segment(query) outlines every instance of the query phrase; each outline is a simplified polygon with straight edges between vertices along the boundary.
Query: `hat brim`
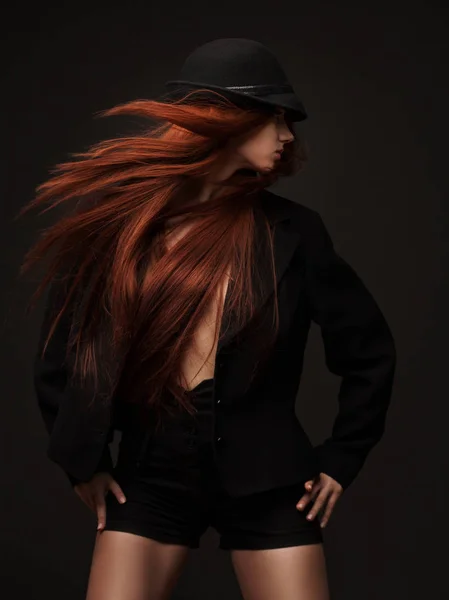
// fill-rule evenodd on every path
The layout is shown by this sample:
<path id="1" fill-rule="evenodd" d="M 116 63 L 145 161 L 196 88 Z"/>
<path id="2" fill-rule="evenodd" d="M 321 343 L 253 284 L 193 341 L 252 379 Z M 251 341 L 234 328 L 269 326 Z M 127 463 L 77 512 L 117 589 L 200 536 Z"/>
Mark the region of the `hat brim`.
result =
<path id="1" fill-rule="evenodd" d="M 161 96 L 162 99 L 171 100 L 176 100 L 181 98 L 190 91 L 197 89 L 205 89 L 222 93 L 224 96 L 244 107 L 257 107 L 270 108 L 274 109 L 278 107 L 284 108 L 288 114 L 290 120 L 297 122 L 307 119 L 307 114 L 302 103 L 295 94 L 290 92 L 274 93 L 262 96 L 258 96 L 210 84 L 180 80 L 171 80 L 164 83 L 168 91 Z"/>

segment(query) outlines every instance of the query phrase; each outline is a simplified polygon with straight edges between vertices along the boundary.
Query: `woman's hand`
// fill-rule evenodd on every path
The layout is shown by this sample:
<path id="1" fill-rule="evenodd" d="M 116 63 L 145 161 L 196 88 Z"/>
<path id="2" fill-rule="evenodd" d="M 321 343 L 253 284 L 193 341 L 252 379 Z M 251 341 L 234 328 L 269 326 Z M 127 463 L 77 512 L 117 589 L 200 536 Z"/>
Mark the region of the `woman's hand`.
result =
<path id="1" fill-rule="evenodd" d="M 311 500 L 315 501 L 307 517 L 308 520 L 313 520 L 318 512 L 324 508 L 324 513 L 320 520 L 321 527 L 325 527 L 328 521 L 336 503 L 343 491 L 343 487 L 334 479 L 325 473 L 320 473 L 316 478 L 305 482 L 305 487 L 307 491 L 300 499 L 296 507 L 301 511 Z"/>
<path id="2" fill-rule="evenodd" d="M 89 482 L 81 482 L 74 486 L 74 490 L 84 503 L 97 515 L 98 521 L 97 531 L 104 529 L 106 522 L 106 508 L 105 497 L 110 490 L 120 503 L 124 503 L 126 498 L 120 486 L 109 472 L 99 472 L 94 475 Z"/>

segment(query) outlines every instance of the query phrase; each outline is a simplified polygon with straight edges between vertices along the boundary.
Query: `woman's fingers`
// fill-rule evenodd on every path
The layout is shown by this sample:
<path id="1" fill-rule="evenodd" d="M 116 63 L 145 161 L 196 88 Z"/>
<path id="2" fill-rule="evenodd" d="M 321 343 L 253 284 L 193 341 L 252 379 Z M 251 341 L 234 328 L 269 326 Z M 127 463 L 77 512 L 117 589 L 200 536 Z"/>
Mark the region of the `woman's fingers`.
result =
<path id="1" fill-rule="evenodd" d="M 310 491 L 302 496 L 297 505 L 297 509 L 302 510 L 311 500 L 315 501 L 307 516 L 308 520 L 312 521 L 321 510 L 322 514 L 320 521 L 321 527 L 325 527 L 332 513 L 336 503 L 341 495 L 343 488 L 336 480 L 324 473 L 320 473 L 320 478 L 316 481 L 312 480 L 305 482 L 305 487 Z"/>
<path id="2" fill-rule="evenodd" d="M 307 520 L 313 520 L 317 514 L 323 507 L 325 503 L 330 492 L 330 488 L 324 487 L 320 492 L 315 500 L 315 501 L 307 516 Z"/>
<path id="3" fill-rule="evenodd" d="M 304 486 L 308 491 L 301 497 L 296 506 L 298 510 L 303 510 L 308 503 L 317 495 L 320 489 L 320 481 L 308 480 L 310 481 L 305 482 Z"/>
<path id="4" fill-rule="evenodd" d="M 321 519 L 321 527 L 325 527 L 331 515 L 335 505 L 339 498 L 339 492 L 333 492 L 327 502 L 326 508 L 324 513 Z"/>
<path id="5" fill-rule="evenodd" d="M 97 517 L 97 530 L 104 530 L 106 523 L 106 503 L 105 498 L 108 492 L 112 491 L 120 503 L 126 502 L 126 498 L 120 486 L 112 477 L 109 473 L 97 473 L 89 482 L 79 484 L 74 487 L 76 493 Z"/>
<path id="6" fill-rule="evenodd" d="M 124 493 L 120 486 L 116 480 L 112 480 L 110 484 L 109 489 L 115 496 L 120 503 L 122 503 L 126 502 L 126 498 Z"/>
<path id="7" fill-rule="evenodd" d="M 97 530 L 103 530 L 106 524 L 106 509 L 105 494 L 106 490 L 100 488 L 96 488 L 94 495 L 96 507 L 97 519 L 98 521 Z"/>
<path id="8" fill-rule="evenodd" d="M 315 518 L 316 514 L 321 511 L 320 524 L 323 529 L 326 526 L 338 500 L 341 495 L 341 491 L 337 488 L 332 487 L 332 486 L 326 486 L 319 495 L 307 518 L 311 520 L 311 519 Z"/>

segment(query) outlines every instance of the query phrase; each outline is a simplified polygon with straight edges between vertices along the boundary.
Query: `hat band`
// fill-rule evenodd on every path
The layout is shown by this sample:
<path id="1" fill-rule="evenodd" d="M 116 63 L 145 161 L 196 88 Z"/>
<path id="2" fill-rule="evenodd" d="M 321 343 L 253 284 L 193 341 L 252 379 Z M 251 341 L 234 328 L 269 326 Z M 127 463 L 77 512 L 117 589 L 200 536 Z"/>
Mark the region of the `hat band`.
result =
<path id="1" fill-rule="evenodd" d="M 176 85 L 186 85 L 198 87 L 204 86 L 214 89 L 225 89 L 249 95 L 259 96 L 263 96 L 271 94 L 278 94 L 289 93 L 294 94 L 294 90 L 290 84 L 260 84 L 250 85 L 220 86 L 213 84 L 202 83 L 183 80 L 173 80 L 165 83 L 166 87 L 172 87 Z"/>
<path id="2" fill-rule="evenodd" d="M 240 92 L 253 95 L 266 95 L 273 94 L 290 93 L 294 93 L 292 86 L 288 84 L 280 85 L 281 84 L 273 85 L 265 85 L 262 84 L 258 85 L 232 86 L 225 86 L 226 89 L 233 90 L 237 90 Z"/>

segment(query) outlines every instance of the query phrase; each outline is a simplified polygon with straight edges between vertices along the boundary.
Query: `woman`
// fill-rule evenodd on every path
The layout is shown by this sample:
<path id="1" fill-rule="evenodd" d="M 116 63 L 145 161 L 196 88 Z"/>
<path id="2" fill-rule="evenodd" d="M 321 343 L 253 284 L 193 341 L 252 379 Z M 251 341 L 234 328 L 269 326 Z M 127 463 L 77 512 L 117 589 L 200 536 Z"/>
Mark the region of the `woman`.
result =
<path id="1" fill-rule="evenodd" d="M 301 169 L 306 156 L 292 125 L 307 116 L 274 55 L 258 42 L 238 38 L 214 41 L 197 48 L 186 60 L 179 79 L 166 85 L 172 90 L 160 101 L 140 100 L 103 112 L 107 115 L 130 114 L 151 118 L 158 123 L 137 135 L 102 142 L 57 168 L 53 177 L 38 187 L 38 195 L 28 207 L 77 199 L 74 209 L 46 232 L 25 259 L 25 269 L 53 250 L 54 258 L 37 293 L 51 283 L 35 366 L 36 393 L 50 437 L 48 456 L 63 468 L 79 496 L 99 518 L 87 600 L 106 598 L 169 598 L 190 549 L 199 547 L 199 539 L 210 524 L 220 533 L 220 548 L 230 550 L 243 597 L 257 600 L 300 597 L 321 600 L 329 597 L 321 528 L 327 523 L 339 497 L 359 473 L 370 450 L 382 437 L 393 381 L 396 354 L 392 334 L 376 302 L 352 268 L 336 252 L 319 213 L 266 190 L 272 183 Z M 294 408 L 311 320 L 321 327 L 328 368 L 343 379 L 339 396 L 339 412 L 330 438 L 314 449 L 297 419 Z M 113 466 L 109 446 L 116 428 L 122 432 L 117 463 Z"/>

